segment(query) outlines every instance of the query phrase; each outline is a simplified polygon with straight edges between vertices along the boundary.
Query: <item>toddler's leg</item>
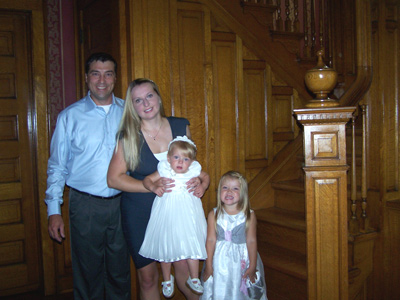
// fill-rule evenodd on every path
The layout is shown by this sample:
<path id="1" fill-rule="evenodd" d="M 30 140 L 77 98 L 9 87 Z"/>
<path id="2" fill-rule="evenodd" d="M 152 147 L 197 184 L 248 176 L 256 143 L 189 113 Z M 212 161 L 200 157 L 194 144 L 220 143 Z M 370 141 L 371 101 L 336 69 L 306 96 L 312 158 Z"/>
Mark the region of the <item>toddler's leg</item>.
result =
<path id="1" fill-rule="evenodd" d="M 164 281 L 168 281 L 170 280 L 171 270 L 171 263 L 163 262 L 159 263 L 161 264 L 161 268 Z"/>
<path id="2" fill-rule="evenodd" d="M 189 270 L 189 273 L 191 278 L 198 278 L 199 276 L 199 260 L 189 259 L 187 259 L 188 266 Z"/>
<path id="3" fill-rule="evenodd" d="M 187 261 L 189 269 L 190 276 L 187 281 L 187 284 L 194 294 L 200 295 L 203 294 L 204 289 L 202 285 L 201 284 L 199 277 L 199 261 L 197 260 L 191 259 L 187 259 Z"/>
<path id="4" fill-rule="evenodd" d="M 161 267 L 164 281 L 162 283 L 162 290 L 163 294 L 166 298 L 170 298 L 173 297 L 174 293 L 174 278 L 171 274 L 171 263 L 161 262 Z"/>

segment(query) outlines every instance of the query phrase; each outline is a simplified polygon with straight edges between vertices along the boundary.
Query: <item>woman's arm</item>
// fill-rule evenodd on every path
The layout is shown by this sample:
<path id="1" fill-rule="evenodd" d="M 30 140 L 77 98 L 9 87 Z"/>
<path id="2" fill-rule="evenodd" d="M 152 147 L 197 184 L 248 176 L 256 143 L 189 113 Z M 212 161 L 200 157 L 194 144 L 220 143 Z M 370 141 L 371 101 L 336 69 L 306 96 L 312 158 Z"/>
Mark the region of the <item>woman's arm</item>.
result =
<path id="1" fill-rule="evenodd" d="M 250 220 L 248 228 L 246 234 L 246 243 L 249 256 L 249 262 L 250 260 L 249 267 L 244 274 L 243 278 L 245 278 L 249 277 L 249 278 L 251 282 L 255 282 L 256 276 L 257 253 L 257 245 L 256 230 L 257 222 L 256 217 L 254 211 L 250 213 Z"/>
<path id="2" fill-rule="evenodd" d="M 107 176 L 107 183 L 110 188 L 114 188 L 126 192 L 142 192 L 144 193 L 149 192 L 143 185 L 142 181 L 133 178 L 127 174 L 127 166 L 124 158 L 123 151 L 123 146 L 120 140 L 118 143 L 117 152 L 115 150 L 109 166 Z"/>
<path id="3" fill-rule="evenodd" d="M 208 214 L 207 223 L 207 233 L 206 246 L 207 258 L 205 262 L 205 269 L 203 277 L 203 281 L 205 282 L 209 277 L 213 275 L 213 257 L 215 249 L 216 243 L 216 238 L 215 217 L 214 210 L 213 210 Z"/>
<path id="4" fill-rule="evenodd" d="M 160 197 L 166 192 L 166 188 L 165 187 L 159 179 L 161 178 L 159 172 L 157 171 L 152 174 L 149 175 L 144 178 L 143 183 L 144 186 L 147 190 L 156 194 Z M 160 184 L 161 182 L 161 186 Z"/>
<path id="5" fill-rule="evenodd" d="M 208 188 L 210 182 L 210 178 L 207 172 L 201 171 L 200 175 L 198 177 L 200 180 L 200 184 L 196 179 L 196 184 L 198 185 L 193 186 L 189 189 L 189 193 L 193 191 L 193 194 L 197 197 L 201 198 L 204 194 L 205 192 Z"/>

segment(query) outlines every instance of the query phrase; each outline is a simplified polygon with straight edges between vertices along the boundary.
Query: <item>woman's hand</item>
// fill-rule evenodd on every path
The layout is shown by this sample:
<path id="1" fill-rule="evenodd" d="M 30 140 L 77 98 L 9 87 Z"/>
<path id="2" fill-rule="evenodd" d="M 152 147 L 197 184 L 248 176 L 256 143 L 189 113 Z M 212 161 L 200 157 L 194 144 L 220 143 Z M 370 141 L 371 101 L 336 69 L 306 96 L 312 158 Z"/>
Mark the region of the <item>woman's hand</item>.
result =
<path id="1" fill-rule="evenodd" d="M 153 182 L 153 188 L 151 191 L 155 193 L 160 197 L 165 193 L 168 193 L 172 191 L 172 188 L 176 185 L 174 184 L 173 184 L 175 180 L 168 178 L 164 177 L 160 177 L 160 178 Z"/>
<path id="2" fill-rule="evenodd" d="M 191 179 L 187 182 L 188 193 L 189 191 L 189 193 L 193 192 L 193 195 L 199 198 L 200 198 L 204 195 L 206 188 L 204 188 L 201 181 L 199 177 L 195 177 Z"/>
<path id="3" fill-rule="evenodd" d="M 201 198 L 204 194 L 208 187 L 210 182 L 209 176 L 206 172 L 202 171 L 198 177 L 195 177 L 189 180 L 186 184 L 187 184 L 187 188 L 189 193 L 193 192 L 193 195 L 199 198 Z"/>

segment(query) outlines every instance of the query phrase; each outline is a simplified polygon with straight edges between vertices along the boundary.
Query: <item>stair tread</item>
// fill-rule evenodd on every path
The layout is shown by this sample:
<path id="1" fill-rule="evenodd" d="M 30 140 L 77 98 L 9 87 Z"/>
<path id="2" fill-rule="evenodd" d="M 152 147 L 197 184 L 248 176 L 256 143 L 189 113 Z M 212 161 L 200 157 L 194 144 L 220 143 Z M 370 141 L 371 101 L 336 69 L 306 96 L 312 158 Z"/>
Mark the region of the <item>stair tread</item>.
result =
<path id="1" fill-rule="evenodd" d="M 271 207 L 269 208 L 256 210 L 257 220 L 260 222 L 267 222 L 286 227 L 301 231 L 306 231 L 306 224 L 305 217 L 304 213 L 292 211 L 287 210 L 275 207 Z"/>
<path id="2" fill-rule="evenodd" d="M 263 262 L 266 267 L 274 269 L 289 275 L 294 276 L 298 278 L 306 280 L 307 278 L 307 274 L 306 257 L 297 253 L 288 250 L 273 246 L 269 246 L 268 249 L 265 249 L 265 253 L 266 254 L 262 255 Z"/>

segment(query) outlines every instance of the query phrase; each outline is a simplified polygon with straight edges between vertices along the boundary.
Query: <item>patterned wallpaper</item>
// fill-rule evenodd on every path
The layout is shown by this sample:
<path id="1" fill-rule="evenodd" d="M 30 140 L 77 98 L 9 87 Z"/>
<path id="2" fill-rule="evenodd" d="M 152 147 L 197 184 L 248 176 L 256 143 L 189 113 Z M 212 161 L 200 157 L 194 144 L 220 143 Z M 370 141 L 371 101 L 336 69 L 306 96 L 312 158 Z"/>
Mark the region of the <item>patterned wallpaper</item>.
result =
<path id="1" fill-rule="evenodd" d="M 76 100 L 75 73 L 75 57 L 73 13 L 73 0 L 47 0 L 47 26 L 48 34 L 47 38 L 48 44 L 48 61 L 49 83 L 48 81 L 49 108 L 48 112 L 49 116 L 49 121 L 50 135 L 54 130 L 59 112 L 67 106 Z"/>

